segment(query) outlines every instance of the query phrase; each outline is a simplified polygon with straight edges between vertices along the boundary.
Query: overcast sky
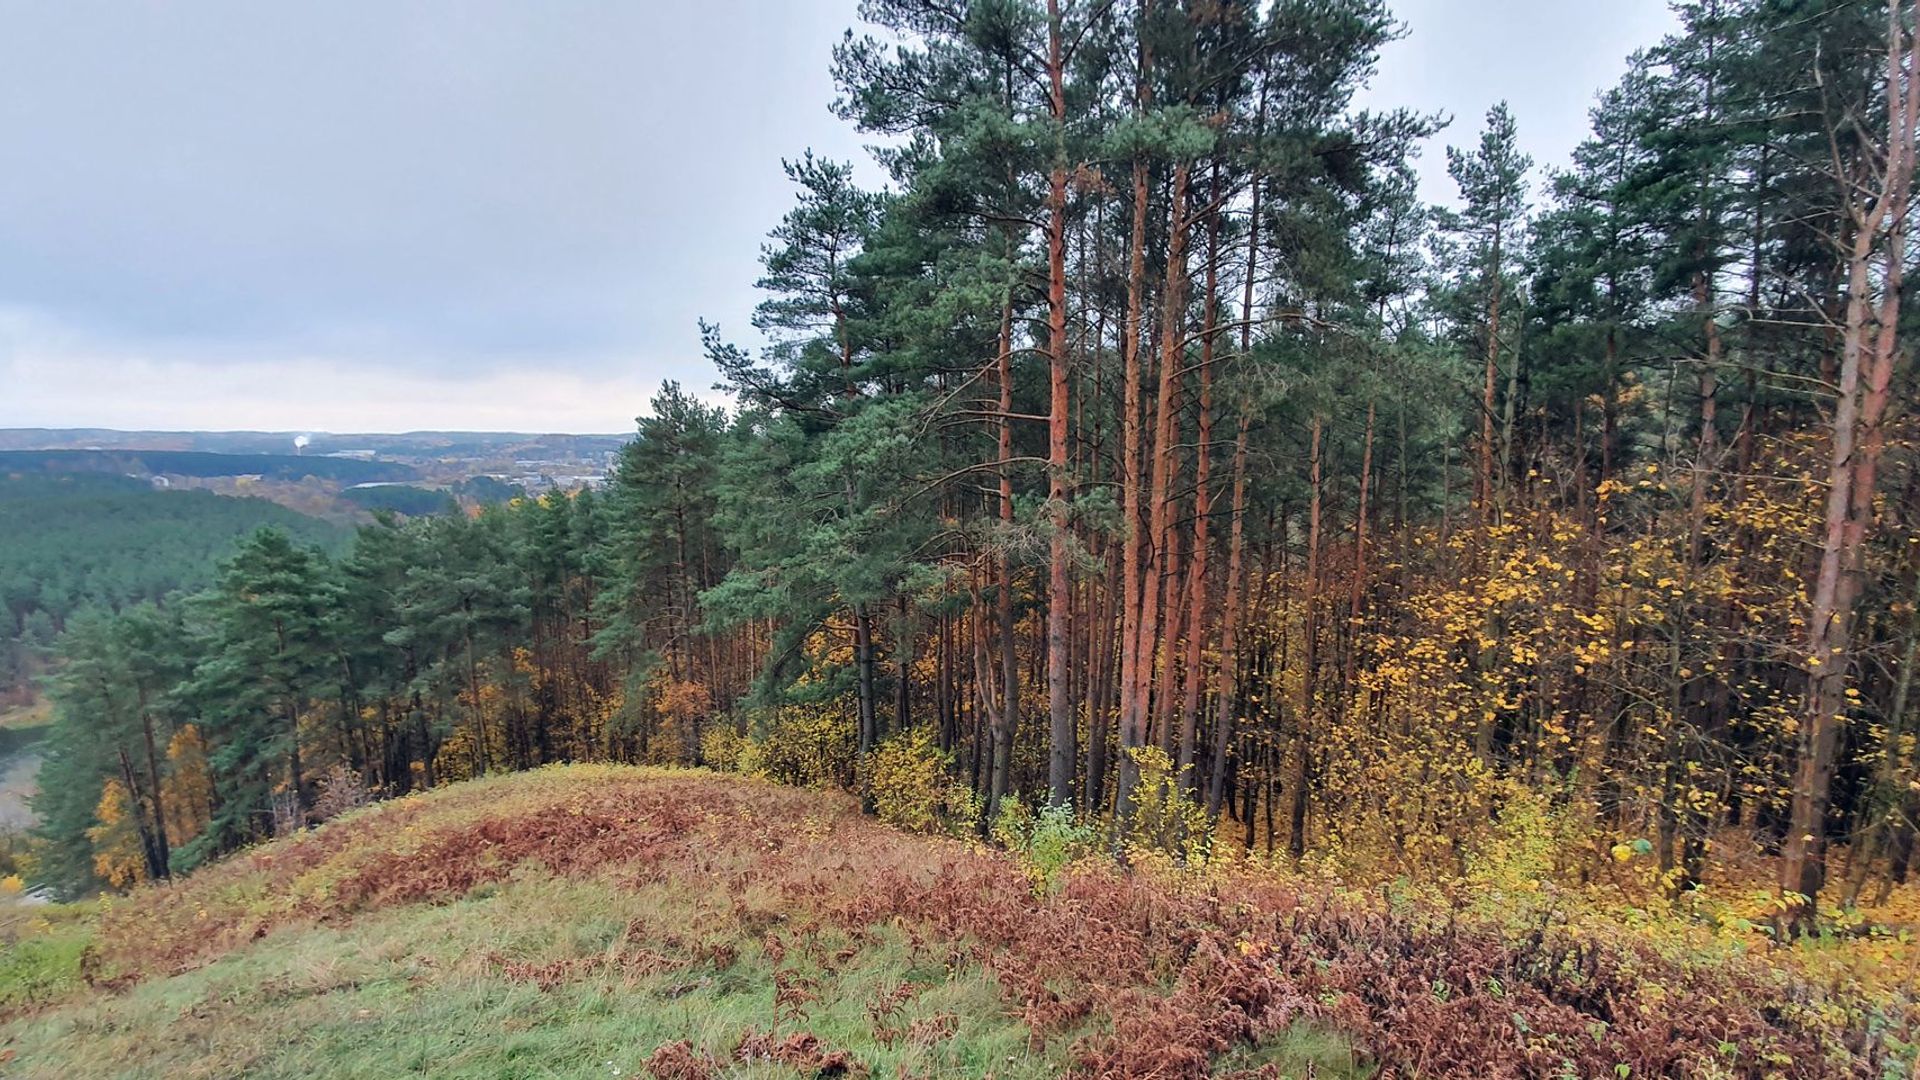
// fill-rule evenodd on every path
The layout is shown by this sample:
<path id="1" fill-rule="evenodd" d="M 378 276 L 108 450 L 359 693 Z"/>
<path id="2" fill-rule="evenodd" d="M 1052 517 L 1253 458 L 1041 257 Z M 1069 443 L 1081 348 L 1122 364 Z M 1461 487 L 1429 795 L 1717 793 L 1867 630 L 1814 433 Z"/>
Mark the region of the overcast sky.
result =
<path id="1" fill-rule="evenodd" d="M 855 19 L 855 0 L 275 0 L 0 0 L 0 381 L 0 425 L 362 431 L 440 428 L 625 432 L 663 377 L 706 391 L 714 377 L 698 350 L 696 320 L 704 316 L 745 337 L 761 238 L 790 202 L 778 161 L 808 148 L 840 159 L 862 155 L 859 136 L 830 115 L 829 48 Z M 1673 23 L 1662 0 L 1398 0 L 1410 36 L 1388 48 L 1365 105 L 1443 110 L 1456 118 L 1421 163 L 1429 199 L 1449 194 L 1441 145 L 1471 143 L 1493 101 L 1510 100 L 1527 148 L 1541 165 L 1559 165 L 1582 136 L 1593 95 L 1616 79 L 1630 50 L 1654 43 Z"/>

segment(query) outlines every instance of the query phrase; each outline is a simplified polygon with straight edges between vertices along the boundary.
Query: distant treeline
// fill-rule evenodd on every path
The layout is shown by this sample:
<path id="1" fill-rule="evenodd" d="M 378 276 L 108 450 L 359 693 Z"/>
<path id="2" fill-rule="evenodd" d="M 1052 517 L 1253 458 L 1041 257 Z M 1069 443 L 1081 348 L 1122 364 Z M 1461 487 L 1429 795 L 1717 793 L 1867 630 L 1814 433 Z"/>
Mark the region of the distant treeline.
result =
<path id="1" fill-rule="evenodd" d="M 386 510 L 410 516 L 421 516 L 443 513 L 458 509 L 458 505 L 448 491 L 403 484 L 382 484 L 377 486 L 349 488 L 341 493 L 342 498 L 358 507 L 371 511 Z"/>
<path id="2" fill-rule="evenodd" d="M 458 512 L 463 505 L 482 506 L 499 505 L 527 495 L 523 488 L 495 477 L 483 475 L 464 480 L 443 489 L 396 483 L 382 483 L 349 488 L 341 492 L 342 499 L 361 509 L 373 512 L 385 511 L 412 517 Z"/>
<path id="3" fill-rule="evenodd" d="M 390 457 L 490 457 L 509 454 L 517 458 L 540 459 L 575 456 L 593 459 L 617 452 L 629 436 L 621 435 L 542 434 L 505 432 L 456 432 L 354 433 L 230 431 L 130 431 L 107 429 L 0 428 L 0 450 L 35 450 L 51 448 L 88 448 L 114 451 L 156 448 L 236 454 L 283 454 L 291 450 L 297 438 L 306 437 L 309 456 L 342 450 L 373 451 Z"/>
<path id="4" fill-rule="evenodd" d="M 229 454 L 195 451 L 158 450 L 0 450 L 0 473 L 72 473 L 159 474 L 207 478 L 250 475 L 289 480 L 311 477 L 348 484 L 415 479 L 418 474 L 412 467 L 398 463 L 318 456 L 313 457 L 277 454 Z"/>

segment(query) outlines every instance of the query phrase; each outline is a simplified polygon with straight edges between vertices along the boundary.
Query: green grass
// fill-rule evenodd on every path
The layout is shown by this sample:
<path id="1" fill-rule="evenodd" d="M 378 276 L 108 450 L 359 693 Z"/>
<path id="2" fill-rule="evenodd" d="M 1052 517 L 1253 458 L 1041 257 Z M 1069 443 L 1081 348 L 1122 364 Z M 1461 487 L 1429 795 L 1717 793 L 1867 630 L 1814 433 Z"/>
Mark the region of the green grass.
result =
<path id="1" fill-rule="evenodd" d="M 1214 1066 L 1215 1073 L 1229 1073 L 1240 1070 L 1252 1072 L 1271 1064 L 1285 1075 L 1308 1075 L 1336 1080 L 1343 1078 L 1362 1080 L 1372 1074 L 1372 1069 L 1357 1056 L 1350 1041 L 1338 1033 L 1312 1024 L 1299 1023 L 1262 1046 L 1236 1049 L 1221 1056 Z"/>
<path id="2" fill-rule="evenodd" d="M 90 904 L 12 908 L 0 916 L 0 972 L 0 1015 L 6 1010 L 29 1008 L 62 999 L 81 989 L 81 958 L 93 938 Z"/>
<path id="3" fill-rule="evenodd" d="M 315 1077 L 578 1078 L 643 1076 L 645 1061 L 659 1044 L 685 1038 L 724 1062 L 748 1030 L 810 1031 L 826 1046 L 850 1050 L 877 1075 L 994 1075 L 1007 1078 L 1052 1076 L 1058 1060 L 1028 1052 L 1026 1028 L 1004 1014 L 996 984 L 984 972 L 917 969 L 900 941 L 884 937 L 820 983 L 820 1000 L 775 1021 L 773 964 L 753 945 L 728 964 L 705 962 L 653 972 L 622 968 L 628 926 L 686 910 L 670 885 L 635 890 L 530 875 L 449 905 L 395 908 L 337 927 L 314 927 L 277 935 L 196 971 L 141 983 L 122 995 L 99 996 L 0 1027 L 0 1038 L 14 1054 L 9 1077 Z M 0 961 L 0 1002 L 71 987 L 84 937 L 69 933 L 17 942 Z M 865 1006 L 902 982 L 920 986 L 893 1024 L 945 1014 L 958 1018 L 953 1037 L 922 1045 L 878 1039 Z M 602 964 L 546 990 L 513 967 L 590 959 Z M 790 1068 L 737 1065 L 731 1076 L 792 1076 Z"/>

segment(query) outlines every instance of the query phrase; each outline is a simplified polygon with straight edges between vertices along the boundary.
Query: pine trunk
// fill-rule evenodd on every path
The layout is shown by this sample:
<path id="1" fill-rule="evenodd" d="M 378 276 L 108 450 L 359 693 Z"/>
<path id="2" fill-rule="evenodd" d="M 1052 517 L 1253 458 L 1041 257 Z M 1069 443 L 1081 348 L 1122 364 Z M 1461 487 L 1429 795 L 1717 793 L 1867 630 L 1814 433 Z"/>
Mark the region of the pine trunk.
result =
<path id="1" fill-rule="evenodd" d="M 1073 795 L 1075 726 L 1068 667 L 1069 619 L 1072 595 L 1068 569 L 1070 550 L 1068 499 L 1069 370 L 1066 298 L 1066 223 L 1067 167 L 1064 144 L 1066 116 L 1062 31 L 1059 0 L 1048 0 L 1048 57 L 1049 99 L 1055 130 L 1054 162 L 1050 171 L 1047 206 L 1049 368 L 1049 512 L 1052 534 L 1050 540 L 1047 633 L 1049 713 L 1051 743 L 1049 769 L 1050 802 L 1058 806 L 1070 805 Z"/>

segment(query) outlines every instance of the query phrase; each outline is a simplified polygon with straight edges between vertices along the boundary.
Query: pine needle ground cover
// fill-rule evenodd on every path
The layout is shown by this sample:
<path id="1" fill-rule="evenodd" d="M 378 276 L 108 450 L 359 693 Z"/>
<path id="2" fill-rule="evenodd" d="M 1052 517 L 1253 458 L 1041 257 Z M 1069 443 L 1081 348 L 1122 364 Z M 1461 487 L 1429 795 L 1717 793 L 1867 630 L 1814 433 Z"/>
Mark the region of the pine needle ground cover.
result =
<path id="1" fill-rule="evenodd" d="M 911 836 L 862 817 L 852 799 L 730 776 L 610 766 L 568 766 L 476 781 L 375 806 L 211 866 L 181 882 L 91 904 L 10 912 L 0 962 L 0 1075 L 28 1077 L 245 1077 L 1198 1076 L 1859 1076 L 1897 1067 L 1891 1040 L 1868 1029 L 1888 1015 L 1738 957 L 1691 965 L 1629 943 L 1541 932 L 1522 940 L 1441 915 L 1288 883 L 1270 872 L 1119 871 L 1100 859 L 1074 866 L 1045 888 L 1012 856 L 955 840 Z"/>

